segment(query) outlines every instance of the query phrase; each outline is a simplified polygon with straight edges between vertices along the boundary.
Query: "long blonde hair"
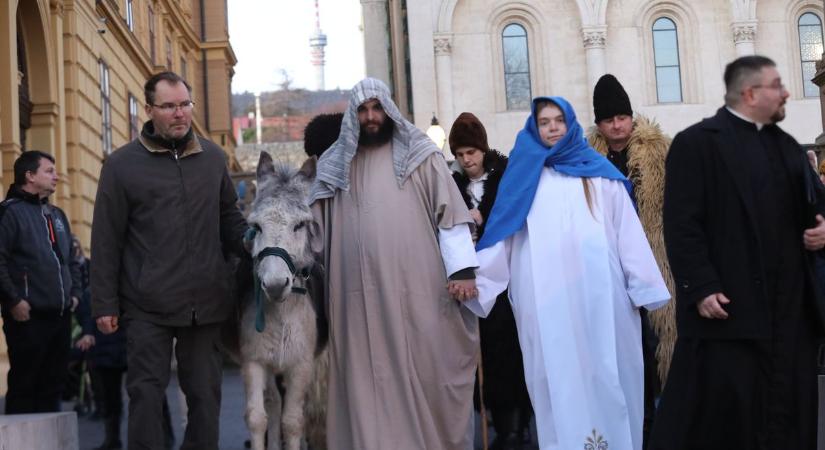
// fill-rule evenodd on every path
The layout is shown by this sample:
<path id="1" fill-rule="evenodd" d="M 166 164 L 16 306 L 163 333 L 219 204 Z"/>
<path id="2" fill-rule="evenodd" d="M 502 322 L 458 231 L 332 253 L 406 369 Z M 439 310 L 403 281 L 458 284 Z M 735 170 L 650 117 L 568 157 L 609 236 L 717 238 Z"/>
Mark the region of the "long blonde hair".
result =
<path id="1" fill-rule="evenodd" d="M 536 122 L 536 126 L 537 132 L 539 127 L 538 120 L 538 116 L 541 111 L 548 106 L 552 106 L 558 109 L 564 117 L 564 111 L 554 102 L 550 100 L 538 100 L 535 105 L 535 114 L 534 119 Z M 593 197 L 591 191 L 591 185 L 588 179 L 589 178 L 581 177 L 582 184 L 588 208 L 593 216 Z"/>

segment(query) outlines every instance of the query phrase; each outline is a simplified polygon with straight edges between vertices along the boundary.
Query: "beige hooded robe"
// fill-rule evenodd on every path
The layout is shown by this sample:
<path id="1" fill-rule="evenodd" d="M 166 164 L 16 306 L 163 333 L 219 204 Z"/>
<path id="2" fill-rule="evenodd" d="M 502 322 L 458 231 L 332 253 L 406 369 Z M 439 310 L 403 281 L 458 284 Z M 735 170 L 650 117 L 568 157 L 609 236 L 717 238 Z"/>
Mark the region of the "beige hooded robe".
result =
<path id="1" fill-rule="evenodd" d="M 473 387 L 478 351 L 478 323 L 474 314 L 448 296 L 446 288 L 448 271 L 439 241 L 440 232 L 472 221 L 441 153 L 424 134 L 402 118 L 381 81 L 367 79 L 355 86 L 339 139 L 321 158 L 310 201 L 324 232 L 330 336 L 330 368 L 327 424 L 328 448 L 346 450 L 463 450 L 472 448 Z M 357 106 L 372 98 L 378 99 L 396 126 L 392 141 L 378 148 L 357 148 L 358 134 Z"/>

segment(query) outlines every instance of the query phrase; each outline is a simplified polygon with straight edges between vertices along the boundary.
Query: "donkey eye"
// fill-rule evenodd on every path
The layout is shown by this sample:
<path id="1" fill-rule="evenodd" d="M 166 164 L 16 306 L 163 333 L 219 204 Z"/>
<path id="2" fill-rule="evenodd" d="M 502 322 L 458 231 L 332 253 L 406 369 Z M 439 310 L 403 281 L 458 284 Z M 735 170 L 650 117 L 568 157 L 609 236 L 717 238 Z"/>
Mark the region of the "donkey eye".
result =
<path id="1" fill-rule="evenodd" d="M 296 232 L 300 229 L 304 227 L 305 226 L 305 222 L 300 222 L 294 226 L 294 230 L 292 231 Z"/>

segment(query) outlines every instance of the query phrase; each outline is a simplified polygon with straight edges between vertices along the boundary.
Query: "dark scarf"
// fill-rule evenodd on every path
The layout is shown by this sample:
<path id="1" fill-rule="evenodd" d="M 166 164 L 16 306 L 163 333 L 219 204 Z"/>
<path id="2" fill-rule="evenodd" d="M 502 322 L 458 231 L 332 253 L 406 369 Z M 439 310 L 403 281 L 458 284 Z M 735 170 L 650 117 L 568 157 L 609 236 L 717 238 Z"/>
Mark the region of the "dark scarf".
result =
<path id="1" fill-rule="evenodd" d="M 194 137 L 194 132 L 191 126 L 185 136 L 179 139 L 170 140 L 163 137 L 158 134 L 156 134 L 153 122 L 151 121 L 145 122 L 140 135 L 145 139 L 165 149 L 173 150 L 185 148 Z"/>

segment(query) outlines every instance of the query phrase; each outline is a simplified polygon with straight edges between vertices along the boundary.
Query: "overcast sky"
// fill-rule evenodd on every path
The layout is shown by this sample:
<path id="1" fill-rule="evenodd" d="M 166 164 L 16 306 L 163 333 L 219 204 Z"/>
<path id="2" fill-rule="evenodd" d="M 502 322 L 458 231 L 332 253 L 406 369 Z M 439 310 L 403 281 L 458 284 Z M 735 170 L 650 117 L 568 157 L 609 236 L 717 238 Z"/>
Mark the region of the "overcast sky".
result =
<path id="1" fill-rule="evenodd" d="M 231 90 L 237 93 L 247 91 L 256 92 L 277 90 L 282 80 L 281 69 L 285 69 L 293 80 L 293 87 L 315 89 L 315 73 L 310 61 L 309 39 L 315 28 L 314 0 L 228 0 L 230 41 L 238 59 Z M 364 53 L 361 27 L 361 8 L 359 0 L 319 0 L 321 28 L 327 36 L 325 81 L 327 89 L 342 88 L 349 89 L 364 76 Z"/>

